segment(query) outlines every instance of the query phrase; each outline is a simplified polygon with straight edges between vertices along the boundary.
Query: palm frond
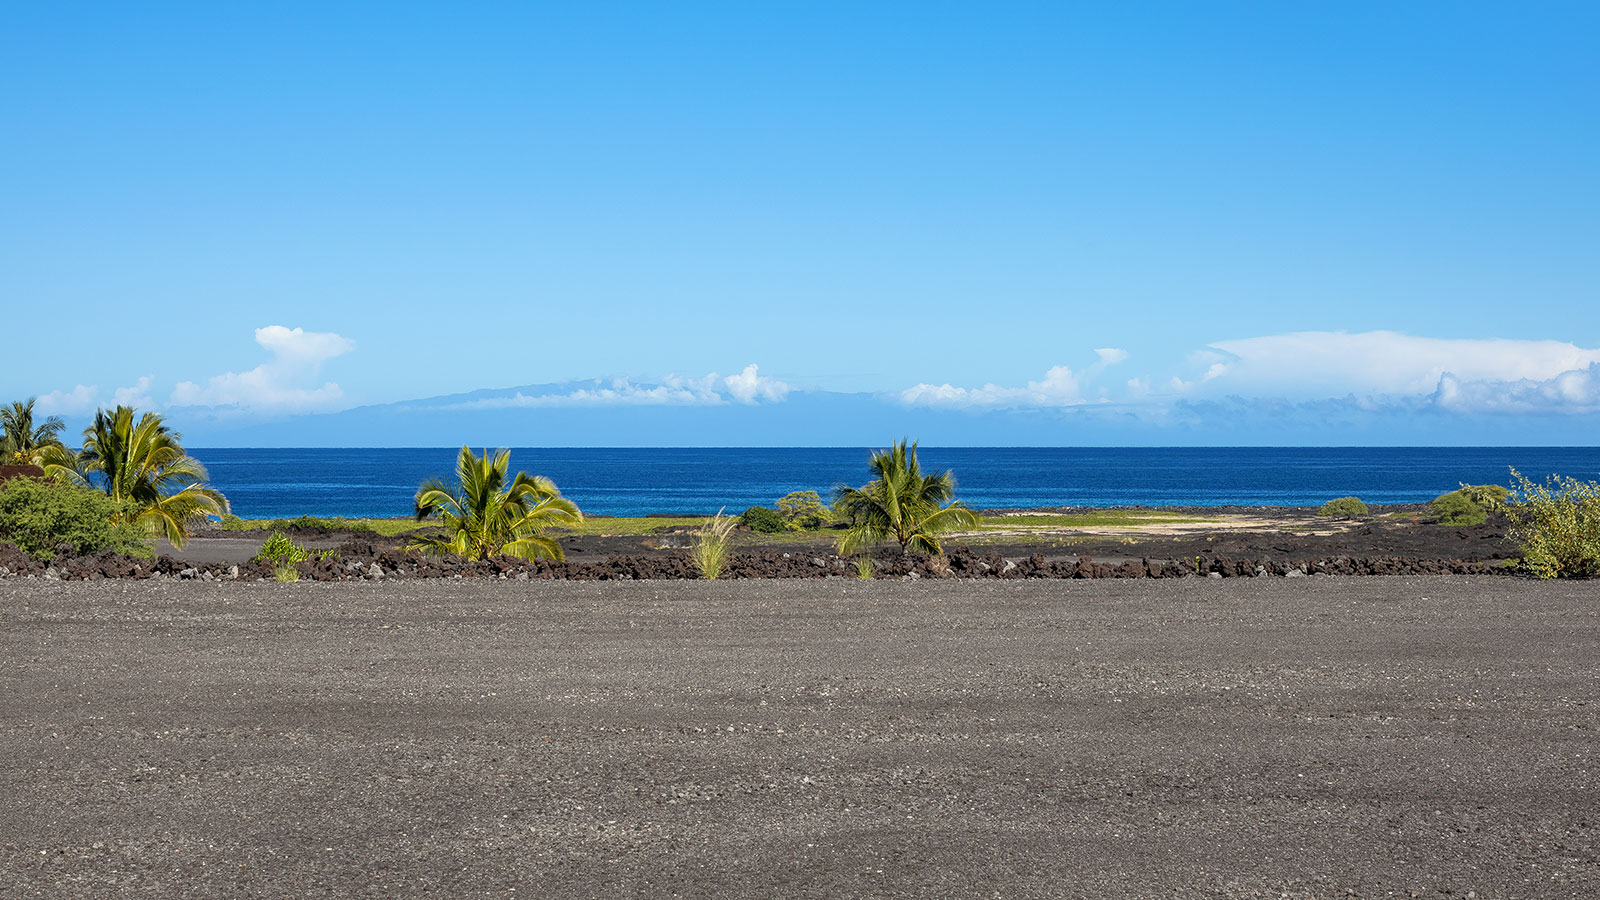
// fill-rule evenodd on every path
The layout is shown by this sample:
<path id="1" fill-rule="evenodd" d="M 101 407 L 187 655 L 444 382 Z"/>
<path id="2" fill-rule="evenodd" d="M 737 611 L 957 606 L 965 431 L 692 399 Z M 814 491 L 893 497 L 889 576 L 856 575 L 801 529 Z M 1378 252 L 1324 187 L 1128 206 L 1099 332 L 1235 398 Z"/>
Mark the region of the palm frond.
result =
<path id="1" fill-rule="evenodd" d="M 862 488 L 842 487 L 836 490 L 835 508 L 850 517 L 851 525 L 839 542 L 840 554 L 849 555 L 883 541 L 893 539 L 906 551 L 941 553 L 942 548 L 935 535 L 976 525 L 979 517 L 960 503 L 951 503 L 957 484 L 951 470 L 927 476 L 922 473 L 915 443 L 902 440 L 894 443 L 890 449 L 873 452 L 869 458 L 869 468 L 875 473 L 875 480 Z"/>
<path id="2" fill-rule="evenodd" d="M 582 522 L 582 514 L 570 500 L 561 496 L 553 480 L 520 472 L 509 478 L 510 453 L 504 449 L 477 455 L 463 445 L 456 463 L 457 484 L 452 487 L 434 478 L 422 484 L 416 496 L 414 513 L 418 522 L 439 514 L 445 534 L 419 536 L 406 547 L 432 553 L 453 553 L 474 560 L 502 554 L 531 558 L 564 559 L 559 543 L 539 533 L 546 526 Z"/>

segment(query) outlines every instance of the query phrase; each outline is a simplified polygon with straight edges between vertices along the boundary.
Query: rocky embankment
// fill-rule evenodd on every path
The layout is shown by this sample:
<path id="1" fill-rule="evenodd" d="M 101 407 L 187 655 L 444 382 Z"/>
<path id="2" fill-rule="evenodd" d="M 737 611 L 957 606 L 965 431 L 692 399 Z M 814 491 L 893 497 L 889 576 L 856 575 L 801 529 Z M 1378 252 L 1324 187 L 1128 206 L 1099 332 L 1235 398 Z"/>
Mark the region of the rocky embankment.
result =
<path id="1" fill-rule="evenodd" d="M 1513 571 L 1502 563 L 1380 555 L 1315 558 L 1202 556 L 1179 560 L 1141 559 L 1099 563 L 1088 557 L 1050 559 L 1040 554 L 1010 558 L 997 551 L 977 552 L 962 548 L 944 557 L 879 553 L 872 557 L 871 578 L 1087 579 L 1289 577 L 1324 575 L 1377 576 L 1432 574 L 1499 575 Z M 699 573 L 688 554 L 620 555 L 597 561 L 532 561 L 503 557 L 474 562 L 454 557 L 432 558 L 359 539 L 341 544 L 331 556 L 297 564 L 298 578 L 313 581 L 451 578 L 609 580 L 674 580 L 699 578 Z M 77 557 L 63 552 L 47 564 L 8 546 L 0 545 L 0 578 L 37 578 L 52 580 L 150 579 L 217 580 L 270 580 L 276 577 L 271 563 L 192 563 L 166 555 L 150 560 L 109 553 Z M 860 578 L 857 559 L 822 553 L 765 549 L 733 554 L 724 578 Z"/>

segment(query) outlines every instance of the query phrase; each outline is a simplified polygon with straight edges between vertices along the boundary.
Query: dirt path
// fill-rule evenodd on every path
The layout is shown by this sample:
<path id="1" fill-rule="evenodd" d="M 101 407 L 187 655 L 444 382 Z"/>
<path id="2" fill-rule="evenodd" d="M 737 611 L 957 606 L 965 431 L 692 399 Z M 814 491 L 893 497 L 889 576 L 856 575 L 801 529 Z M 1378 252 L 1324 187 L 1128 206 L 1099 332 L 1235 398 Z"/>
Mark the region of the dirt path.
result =
<path id="1" fill-rule="evenodd" d="M 1594 586 L 1495 579 L 1326 579 L 1160 582 L 877 583 L 873 582 L 270 584 L 0 582 L 0 896 L 11 897 L 752 897 L 1408 897 L 1592 897 L 1600 894 L 1600 695 L 1600 595 Z"/>

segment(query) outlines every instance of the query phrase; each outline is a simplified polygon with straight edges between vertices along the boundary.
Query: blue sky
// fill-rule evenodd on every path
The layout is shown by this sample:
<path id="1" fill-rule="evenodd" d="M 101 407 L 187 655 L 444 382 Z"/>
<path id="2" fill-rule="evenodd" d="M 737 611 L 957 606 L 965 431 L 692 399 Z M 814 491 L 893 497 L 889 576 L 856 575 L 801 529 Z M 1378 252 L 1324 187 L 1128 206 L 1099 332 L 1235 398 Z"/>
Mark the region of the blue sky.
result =
<path id="1" fill-rule="evenodd" d="M 165 410 L 188 432 L 212 433 L 415 398 L 537 384 L 548 399 L 501 404 L 507 418 L 572 407 L 612 422 L 641 406 L 763 408 L 763 443 L 807 443 L 809 412 L 784 433 L 782 405 L 814 393 L 871 394 L 878 444 L 915 424 L 956 443 L 986 443 L 999 421 L 1062 422 L 1016 431 L 1031 443 L 1271 441 L 1380 444 L 1385 422 L 1407 420 L 1407 441 L 1456 443 L 1464 421 L 1487 443 L 1600 443 L 1600 117 L 1595 116 L 1600 8 L 1589 3 L 1487 4 L 1357 3 L 433 5 L 11 4 L 0 15 L 0 294 L 8 336 L 0 398 L 33 396 L 73 422 L 118 399 Z M 1225 407 L 1235 415 L 1296 418 L 1300 432 L 1222 427 L 1208 437 L 1178 426 Z M 696 444 L 694 418 L 661 414 L 644 444 Z M 559 383 L 598 377 L 603 391 Z"/>

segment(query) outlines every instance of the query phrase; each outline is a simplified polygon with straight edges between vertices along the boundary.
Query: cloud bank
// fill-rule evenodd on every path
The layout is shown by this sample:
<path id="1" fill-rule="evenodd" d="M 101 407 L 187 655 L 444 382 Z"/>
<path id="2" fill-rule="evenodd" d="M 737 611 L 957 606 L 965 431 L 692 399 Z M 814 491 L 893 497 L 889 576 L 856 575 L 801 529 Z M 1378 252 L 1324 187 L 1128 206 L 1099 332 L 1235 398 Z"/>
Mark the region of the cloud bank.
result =
<path id="1" fill-rule="evenodd" d="M 482 398 L 459 404 L 459 408 L 468 409 L 633 406 L 703 406 L 736 403 L 747 405 L 783 402 L 792 389 L 782 381 L 761 375 L 757 364 L 751 363 L 736 374 L 724 377 L 712 372 L 698 379 L 669 375 L 656 384 L 638 384 L 627 378 L 613 378 L 597 385 L 539 394 L 525 394 L 519 391 L 511 396 Z"/>
<path id="2" fill-rule="evenodd" d="M 1569 370 L 1545 380 L 1525 379 L 1513 382 L 1484 380 L 1464 381 L 1449 373 L 1442 376 L 1430 401 L 1434 407 L 1448 412 L 1514 415 L 1580 414 L 1600 412 L 1600 363 L 1593 363 L 1584 368 Z"/>
<path id="3" fill-rule="evenodd" d="M 177 383 L 168 402 L 173 406 L 230 407 L 242 410 L 270 412 L 305 412 L 329 409 L 337 405 L 344 394 L 338 384 L 331 382 L 311 387 L 324 363 L 354 349 L 353 341 L 334 333 L 313 332 L 277 325 L 271 325 L 255 330 L 255 342 L 273 355 L 268 362 L 241 373 L 229 372 L 210 377 L 203 385 L 188 381 Z"/>
<path id="4" fill-rule="evenodd" d="M 1191 364 L 1207 366 L 1195 380 L 1174 379 L 1174 389 L 1186 393 L 1306 398 L 1347 398 L 1350 404 L 1371 409 L 1409 408 L 1464 414 L 1535 415 L 1584 413 L 1600 408 L 1596 393 L 1600 349 L 1582 348 L 1570 342 L 1547 340 L 1426 338 L 1386 331 L 1362 332 L 1300 332 L 1216 342 L 1190 358 Z"/>
<path id="5" fill-rule="evenodd" d="M 1145 371 L 1109 387 L 1094 383 L 1103 370 L 1128 360 L 1127 352 L 1114 348 L 1097 349 L 1097 362 L 1077 372 L 1062 364 L 1049 368 L 1042 379 L 1014 387 L 990 383 L 977 387 L 920 383 L 899 392 L 898 400 L 908 406 L 959 410 L 1042 409 L 1110 405 L 1118 416 L 1136 416 L 1152 423 L 1177 419 L 1224 402 L 1230 408 L 1252 408 L 1265 415 L 1419 412 L 1498 416 L 1567 415 L 1600 412 L 1600 349 L 1552 340 L 1427 338 L 1386 331 L 1354 333 L 1309 331 L 1222 340 L 1188 353 L 1171 377 Z"/>
<path id="6" fill-rule="evenodd" d="M 1215 342 L 1206 349 L 1217 355 L 1208 361 L 1231 390 L 1258 390 L 1335 393 L 1423 394 L 1434 391 L 1446 374 L 1462 382 L 1491 382 L 1544 381 L 1600 362 L 1600 349 L 1583 349 L 1569 342 L 1504 339 L 1451 339 L 1419 337 L 1387 331 L 1359 332 L 1300 332 Z"/>
<path id="7" fill-rule="evenodd" d="M 920 383 L 900 392 L 900 401 L 906 405 L 954 408 L 995 408 L 1062 407 L 1079 405 L 1086 402 L 1081 385 L 1107 367 L 1124 361 L 1128 355 L 1124 350 L 1113 348 L 1095 349 L 1098 360 L 1078 376 L 1065 364 L 1049 367 L 1042 379 L 1028 382 L 1022 387 L 1006 387 L 990 383 L 977 388 L 956 387 L 948 383 L 938 385 Z"/>
<path id="8" fill-rule="evenodd" d="M 54 391 L 41 395 L 37 399 L 36 408 L 39 415 L 84 415 L 92 413 L 101 408 L 123 405 L 138 408 L 148 408 L 154 405 L 149 393 L 153 380 L 151 376 L 142 376 L 134 385 L 116 388 L 109 396 L 102 396 L 98 386 L 78 384 L 70 391 Z"/>

